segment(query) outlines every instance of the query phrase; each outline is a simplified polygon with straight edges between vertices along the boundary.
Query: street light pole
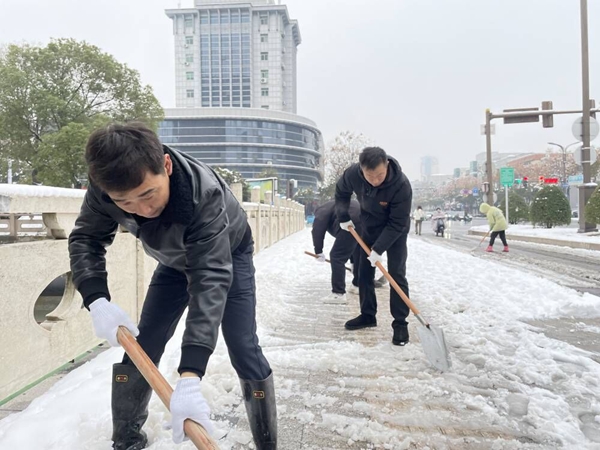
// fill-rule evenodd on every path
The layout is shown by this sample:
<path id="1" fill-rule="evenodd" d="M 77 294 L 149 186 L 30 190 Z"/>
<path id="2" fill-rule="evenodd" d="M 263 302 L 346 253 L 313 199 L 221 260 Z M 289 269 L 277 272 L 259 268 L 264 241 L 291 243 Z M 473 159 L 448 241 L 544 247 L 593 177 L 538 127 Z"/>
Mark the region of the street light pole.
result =
<path id="1" fill-rule="evenodd" d="M 579 227 L 578 232 L 583 233 L 597 230 L 595 224 L 586 223 L 585 216 L 585 207 L 596 186 L 595 184 L 591 183 L 590 146 L 590 112 L 589 83 L 589 61 L 588 38 L 588 29 L 587 0 L 580 0 L 581 32 L 582 77 L 582 112 L 583 116 L 582 125 L 582 161 L 583 183 L 579 188 Z"/>
<path id="2" fill-rule="evenodd" d="M 556 146 L 560 148 L 562 153 L 562 170 L 563 174 L 562 181 L 563 192 L 567 195 L 568 191 L 568 181 L 566 173 L 566 156 L 568 152 L 568 149 L 574 145 L 578 145 L 581 143 L 578 141 L 568 145 L 565 147 L 557 143 L 552 142 L 548 142 L 548 145 L 552 145 Z"/>

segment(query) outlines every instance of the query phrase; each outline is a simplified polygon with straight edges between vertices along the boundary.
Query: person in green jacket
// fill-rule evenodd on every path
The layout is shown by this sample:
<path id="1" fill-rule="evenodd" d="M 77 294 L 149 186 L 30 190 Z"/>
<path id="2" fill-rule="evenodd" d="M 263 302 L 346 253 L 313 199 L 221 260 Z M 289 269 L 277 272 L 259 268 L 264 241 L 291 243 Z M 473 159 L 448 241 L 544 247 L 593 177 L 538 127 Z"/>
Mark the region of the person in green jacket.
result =
<path id="1" fill-rule="evenodd" d="M 499 236 L 504 246 L 503 252 L 508 252 L 509 250 L 506 239 L 505 230 L 508 228 L 506 220 L 501 210 L 486 203 L 482 203 L 479 209 L 482 214 L 486 214 L 491 233 L 489 245 L 486 250 L 488 252 L 493 252 L 493 247 L 496 237 Z"/>

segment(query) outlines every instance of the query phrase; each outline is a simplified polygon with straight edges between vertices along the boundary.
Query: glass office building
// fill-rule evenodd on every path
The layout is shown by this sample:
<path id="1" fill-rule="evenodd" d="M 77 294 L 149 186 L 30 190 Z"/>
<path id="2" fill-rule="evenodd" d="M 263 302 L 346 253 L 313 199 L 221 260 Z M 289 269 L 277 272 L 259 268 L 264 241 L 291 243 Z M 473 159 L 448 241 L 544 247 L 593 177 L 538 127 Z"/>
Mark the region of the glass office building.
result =
<path id="1" fill-rule="evenodd" d="M 172 20 L 174 41 L 175 71 L 175 109 L 165 109 L 165 121 L 160 125 L 159 134 L 163 143 L 185 152 L 208 164 L 239 171 L 244 178 L 255 178 L 267 168 L 275 169 L 283 187 L 286 180 L 296 179 L 300 188 L 310 187 L 316 189 L 323 176 L 322 170 L 323 138 L 315 123 L 296 114 L 296 74 L 297 48 L 301 41 L 300 29 L 296 20 L 291 19 L 286 6 L 274 0 L 194 0 L 194 7 L 166 10 L 166 15 Z"/>
<path id="2" fill-rule="evenodd" d="M 308 119 L 290 113 L 239 108 L 176 108 L 165 110 L 165 120 L 159 125 L 159 135 L 163 143 L 188 154 L 212 166 L 217 166 L 240 172 L 244 178 L 257 178 L 262 171 L 272 168 L 276 170 L 281 180 L 297 179 L 299 188 L 317 188 L 317 183 L 322 180 L 321 160 L 324 147 L 322 135 L 313 122 Z"/>

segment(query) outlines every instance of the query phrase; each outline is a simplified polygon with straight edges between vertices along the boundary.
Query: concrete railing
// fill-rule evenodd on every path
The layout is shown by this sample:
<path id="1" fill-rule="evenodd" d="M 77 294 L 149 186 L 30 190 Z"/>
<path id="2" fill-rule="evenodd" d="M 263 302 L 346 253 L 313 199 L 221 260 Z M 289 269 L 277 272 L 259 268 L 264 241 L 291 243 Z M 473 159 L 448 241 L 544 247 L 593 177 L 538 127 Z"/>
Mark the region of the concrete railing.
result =
<path id="1" fill-rule="evenodd" d="M 18 242 L 0 245 L 0 351 L 0 403 L 102 342 L 94 336 L 89 313 L 82 305 L 82 298 L 75 289 L 70 276 L 67 240 L 80 208 L 84 192 L 79 190 L 7 185 L 0 185 L 0 216 L 41 216 L 47 229 L 49 239 L 26 242 Z M 140 243 L 129 233 L 120 231 L 107 252 L 107 266 L 109 274 L 109 287 L 113 299 L 132 317 L 139 318 L 146 290 L 156 264 L 154 260 L 146 256 Z M 267 195 L 267 205 L 258 201 L 259 192 L 253 191 L 253 202 L 243 204 L 255 238 L 255 253 L 304 228 L 304 206 L 293 201 Z M 35 321 L 34 312 L 40 301 L 40 294 L 58 277 L 65 277 L 65 290 L 56 307 L 41 320 Z M 241 200 L 241 186 L 232 186 L 233 193 Z"/>

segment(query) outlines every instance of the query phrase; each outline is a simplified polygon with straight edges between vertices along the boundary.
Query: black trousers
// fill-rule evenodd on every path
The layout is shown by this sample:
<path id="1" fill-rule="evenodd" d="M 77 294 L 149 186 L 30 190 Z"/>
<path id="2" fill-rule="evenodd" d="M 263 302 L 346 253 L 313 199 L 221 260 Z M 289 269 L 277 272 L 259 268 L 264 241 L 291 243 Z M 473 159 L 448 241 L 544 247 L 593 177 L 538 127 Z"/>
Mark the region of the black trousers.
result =
<path id="1" fill-rule="evenodd" d="M 377 312 L 377 302 L 374 285 L 374 277 L 376 268 L 372 267 L 365 252 L 361 250 L 361 255 L 359 276 L 360 292 L 359 291 L 360 300 L 361 314 L 375 316 Z M 399 237 L 387 251 L 388 272 L 400 287 L 405 294 L 409 297 L 409 288 L 406 276 L 407 244 L 407 233 Z M 393 327 L 403 326 L 407 324 L 406 319 L 409 313 L 409 308 L 390 284 L 390 310 L 394 320 L 392 324 Z M 363 239 L 370 248 L 377 238 L 372 235 L 365 233 Z"/>
<path id="2" fill-rule="evenodd" d="M 490 241 L 489 245 L 493 247 L 496 237 L 498 237 L 499 236 L 504 246 L 507 246 L 507 243 L 505 235 L 505 231 L 504 230 L 502 231 L 495 232 L 497 231 L 495 231 L 491 233 L 490 237 Z"/>
<path id="3" fill-rule="evenodd" d="M 255 272 L 253 264 L 253 243 L 237 250 L 233 253 L 233 282 L 228 294 L 221 328 L 228 350 L 231 362 L 239 377 L 248 380 L 265 380 L 271 372 L 269 364 L 262 352 L 256 333 L 255 309 L 256 305 Z M 159 264 L 153 275 L 142 310 L 139 326 L 140 333 L 137 338 L 138 342 L 154 363 L 158 365 L 167 343 L 173 335 L 177 325 L 189 301 L 187 276 L 182 272 Z M 132 364 L 126 353 L 122 363 Z"/>
<path id="4" fill-rule="evenodd" d="M 350 258 L 354 266 L 353 275 L 354 275 L 353 284 L 358 286 L 358 278 L 360 259 L 360 255 L 359 251 L 362 251 L 353 236 L 348 231 L 340 230 L 337 235 L 333 246 L 330 252 L 330 258 L 332 274 L 331 276 L 332 292 L 343 294 L 346 292 L 345 286 L 346 271 L 345 264 Z"/>

